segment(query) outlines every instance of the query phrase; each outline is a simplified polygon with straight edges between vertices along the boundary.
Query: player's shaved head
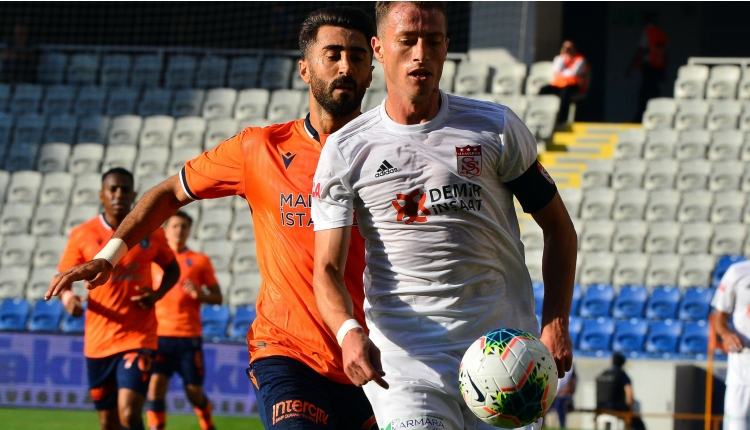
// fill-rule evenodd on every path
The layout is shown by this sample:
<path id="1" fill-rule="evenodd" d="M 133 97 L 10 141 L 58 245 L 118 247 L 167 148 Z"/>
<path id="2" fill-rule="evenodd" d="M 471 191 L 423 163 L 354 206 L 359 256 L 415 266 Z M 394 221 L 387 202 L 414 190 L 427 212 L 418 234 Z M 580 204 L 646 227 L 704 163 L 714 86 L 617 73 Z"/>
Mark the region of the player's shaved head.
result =
<path id="1" fill-rule="evenodd" d="M 361 32 L 365 37 L 368 42 L 376 33 L 375 23 L 372 20 L 363 10 L 351 7 L 341 6 L 331 6 L 316 11 L 310 14 L 301 25 L 299 36 L 299 45 L 301 53 L 303 59 L 306 58 L 310 48 L 317 40 L 318 30 L 324 26 L 328 26 L 339 27 Z M 369 54 L 372 54 L 372 48 L 368 45 Z"/>
<path id="2" fill-rule="evenodd" d="M 441 1 L 408 1 L 404 2 L 394 1 L 376 1 L 375 11 L 378 36 L 383 38 L 385 25 L 388 20 L 388 16 L 392 8 L 400 3 L 408 3 L 414 6 L 418 9 L 425 10 L 436 10 L 440 12 L 447 18 L 446 13 L 446 3 Z"/>

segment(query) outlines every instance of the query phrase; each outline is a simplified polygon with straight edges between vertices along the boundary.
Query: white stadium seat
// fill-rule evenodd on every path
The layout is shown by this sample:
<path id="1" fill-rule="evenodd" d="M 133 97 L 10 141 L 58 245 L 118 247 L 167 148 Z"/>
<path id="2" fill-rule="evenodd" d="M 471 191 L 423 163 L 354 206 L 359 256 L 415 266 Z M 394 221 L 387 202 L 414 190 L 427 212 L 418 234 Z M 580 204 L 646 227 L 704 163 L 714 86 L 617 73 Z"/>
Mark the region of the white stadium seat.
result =
<path id="1" fill-rule="evenodd" d="M 130 115 L 135 114 L 139 96 L 139 90 L 134 88 L 120 87 L 111 89 L 110 91 L 105 110 L 106 115 L 112 116 L 125 115 Z"/>
<path id="2" fill-rule="evenodd" d="M 600 284 L 611 284 L 613 271 L 615 264 L 615 255 L 607 252 L 599 253 L 586 253 L 584 259 L 581 269 L 579 283 L 583 285 Z"/>
<path id="3" fill-rule="evenodd" d="M 741 73 L 740 67 L 735 65 L 719 65 L 711 68 L 706 90 L 706 99 L 734 99 L 736 95 Z"/>
<path id="4" fill-rule="evenodd" d="M 694 189 L 683 192 L 677 214 L 677 220 L 683 223 L 703 222 L 708 220 L 713 200 L 713 193 L 706 190 L 697 189 Z"/>
<path id="5" fill-rule="evenodd" d="M 51 236 L 60 234 L 66 213 L 67 205 L 53 204 L 40 204 L 36 209 L 34 217 L 31 222 L 30 231 L 32 235 L 39 236 Z"/>
<path id="6" fill-rule="evenodd" d="M 629 221 L 624 221 L 617 223 L 612 241 L 612 251 L 618 253 L 630 253 L 643 251 L 645 238 L 647 233 L 647 224 L 641 220 L 633 220 Z"/>
<path id="7" fill-rule="evenodd" d="M 491 91 L 493 94 L 508 95 L 520 95 L 522 91 L 522 87 L 526 74 L 526 64 L 507 63 L 496 67 L 491 82 Z"/>
<path id="8" fill-rule="evenodd" d="M 712 104 L 706 122 L 706 128 L 710 131 L 715 131 L 732 130 L 737 129 L 739 117 L 742 111 L 742 106 L 737 100 L 721 100 Z"/>
<path id="9" fill-rule="evenodd" d="M 746 203 L 746 197 L 745 193 L 736 190 L 734 191 L 714 192 L 714 201 L 711 210 L 710 221 L 713 223 L 739 223 L 742 216 L 742 211 Z"/>
<path id="10" fill-rule="evenodd" d="M 699 100 L 681 100 L 678 106 L 678 110 L 674 119 L 674 128 L 677 130 L 691 130 L 704 128 L 709 109 L 709 104 L 704 100 Z"/>
<path id="11" fill-rule="evenodd" d="M 189 148 L 202 148 L 204 135 L 206 128 L 206 121 L 204 118 L 197 116 L 192 116 L 190 117 L 182 117 L 177 120 L 172 135 L 171 147 L 174 149 Z"/>
<path id="12" fill-rule="evenodd" d="M 541 228 L 533 219 L 525 218 L 520 218 L 519 220 L 520 234 L 520 238 L 524 245 L 524 248 L 530 250 L 538 250 L 543 249 L 544 243 L 543 233 Z"/>
<path id="13" fill-rule="evenodd" d="M 174 94 L 171 110 L 171 115 L 175 117 L 196 116 L 201 116 L 201 109 L 205 95 L 205 91 L 200 89 L 179 89 Z"/>
<path id="14" fill-rule="evenodd" d="M 487 92 L 487 83 L 490 71 L 489 67 L 485 64 L 476 63 L 468 61 L 463 61 L 457 65 L 458 67 L 454 82 L 454 93 L 461 95 L 468 95 Z"/>
<path id="15" fill-rule="evenodd" d="M 246 305 L 251 305 L 256 302 L 262 281 L 262 279 L 259 273 L 244 273 L 241 275 L 235 277 L 234 282 L 228 296 L 230 306 L 234 307 Z"/>
<path id="16" fill-rule="evenodd" d="M 676 99 L 703 99 L 705 92 L 705 88 L 709 73 L 708 67 L 704 65 L 682 65 L 678 70 L 678 75 L 674 85 L 674 94 Z"/>
<path id="17" fill-rule="evenodd" d="M 133 62 L 131 56 L 126 54 L 108 54 L 103 56 L 100 75 L 101 73 L 100 79 L 101 85 L 107 87 L 121 87 L 127 85 L 129 80 L 131 67 Z"/>
<path id="18" fill-rule="evenodd" d="M 579 217 L 585 220 L 602 219 L 609 219 L 615 199 L 615 194 L 614 190 L 607 188 L 601 188 L 597 189 L 590 189 L 585 191 Z"/>
<path id="19" fill-rule="evenodd" d="M 167 64 L 167 67 L 165 71 L 164 78 L 165 87 L 170 88 L 185 88 L 192 87 L 197 63 L 195 57 L 188 55 L 177 55 L 169 57 Z"/>
<path id="20" fill-rule="evenodd" d="M 72 108 L 73 101 L 75 97 L 75 87 L 58 85 L 47 88 L 42 107 L 42 111 L 45 115 L 66 114 L 70 112 Z"/>
<path id="21" fill-rule="evenodd" d="M 621 254 L 617 256 L 615 266 L 612 277 L 612 282 L 615 287 L 620 287 L 628 285 L 643 285 L 645 282 L 645 277 L 648 266 L 649 256 L 641 253 L 630 253 L 628 254 Z"/>
<path id="22" fill-rule="evenodd" d="M 740 159 L 740 152 L 744 138 L 743 133 L 738 130 L 724 130 L 722 131 L 717 131 L 712 134 L 712 139 L 708 150 L 707 159 L 717 161 L 724 160 L 735 160 Z"/>
<path id="23" fill-rule="evenodd" d="M 4 267 L 0 269 L 0 300 L 22 298 L 24 297 L 24 291 L 26 282 L 28 278 L 29 269 L 26 267 Z"/>
<path id="24" fill-rule="evenodd" d="M 83 118 L 80 120 L 76 140 L 77 143 L 94 143 L 105 144 L 110 123 L 110 117 L 96 115 Z"/>
<path id="25" fill-rule="evenodd" d="M 648 199 L 648 191 L 641 189 L 627 189 L 623 190 L 618 190 L 612 211 L 612 219 L 619 221 L 636 220 L 642 219 Z"/>
<path id="26" fill-rule="evenodd" d="M 276 90 L 272 92 L 269 104 L 267 117 L 269 121 L 276 123 L 282 123 L 297 119 L 299 118 L 299 109 L 303 95 L 307 94 L 298 90 L 289 90 L 283 89 L 281 90 Z"/>
<path id="27" fill-rule="evenodd" d="M 78 174 L 98 172 L 104 155 L 104 146 L 97 143 L 80 143 L 80 144 L 73 146 L 69 160 L 68 169 L 71 173 Z"/>
<path id="28" fill-rule="evenodd" d="M 11 176 L 9 172 L 0 169 L 0 204 L 4 203 L 6 200 L 7 191 Z"/>
<path id="29" fill-rule="evenodd" d="M 586 222 L 586 227 L 582 237 L 579 238 L 579 246 L 581 251 L 588 252 L 606 252 L 610 250 L 612 240 L 615 230 L 615 224 L 609 220 L 592 220 Z"/>
<path id="30" fill-rule="evenodd" d="M 703 254 L 708 252 L 711 238 L 713 234 L 713 229 L 710 223 L 706 222 L 697 222 L 693 223 L 683 223 L 681 233 L 678 239 L 677 250 L 679 254 Z"/>
<path id="31" fill-rule="evenodd" d="M 245 214 L 246 213 L 239 214 L 236 210 L 235 212 L 234 221 L 230 227 L 229 236 L 231 240 L 238 242 L 248 241 L 253 243 L 255 240 L 255 234 L 253 221 L 251 216 L 249 213 Z"/>
<path id="32" fill-rule="evenodd" d="M 49 287 L 52 277 L 56 275 L 58 272 L 53 266 L 44 268 L 32 270 L 26 285 L 25 299 L 32 301 L 43 300 Z"/>
<path id="33" fill-rule="evenodd" d="M 254 242 L 246 242 L 237 242 L 232 262 L 232 272 L 236 275 L 241 273 L 243 274 L 249 272 L 259 272 L 256 253 L 256 246 Z"/>
<path id="34" fill-rule="evenodd" d="M 141 197 L 147 192 L 167 179 L 166 175 L 154 173 L 155 174 L 136 176 L 135 183 L 137 198 Z"/>
<path id="35" fill-rule="evenodd" d="M 677 105 L 674 99 L 668 98 L 653 98 L 648 101 L 646 110 L 643 115 L 642 122 L 643 128 L 647 130 L 662 129 L 666 129 L 671 128 L 673 123 L 675 114 L 677 110 Z"/>
<path id="36" fill-rule="evenodd" d="M 234 107 L 237 97 L 237 90 L 230 88 L 215 88 L 208 91 L 202 109 L 202 115 L 205 119 L 226 118 L 232 117 Z"/>
<path id="37" fill-rule="evenodd" d="M 646 274 L 646 287 L 653 288 L 659 286 L 672 286 L 677 284 L 677 276 L 681 264 L 681 260 L 679 256 L 672 254 L 658 254 L 649 256 L 649 265 Z"/>
<path id="38" fill-rule="evenodd" d="M 71 207 L 75 209 L 69 212 L 76 212 L 79 206 L 88 205 L 98 205 L 100 201 L 99 193 L 101 189 L 101 175 L 98 173 L 84 173 L 76 176 L 71 197 Z"/>
<path id="39" fill-rule="evenodd" d="M 372 74 L 372 80 L 369 87 L 368 86 L 368 91 L 386 91 L 386 86 L 385 73 L 382 64 L 378 62 L 373 62 L 374 68 Z M 307 90 L 309 86 L 305 85 L 304 87 L 298 88 L 292 88 L 294 89 L 303 90 Z M 295 75 L 299 75 L 299 73 L 295 73 Z"/>
<path id="40" fill-rule="evenodd" d="M 37 242 L 37 237 L 32 235 L 24 234 L 20 234 L 6 239 L 3 244 L 2 251 L 0 254 L 0 266 L 5 267 L 9 267 L 22 266 L 28 268 L 31 264 L 33 255 Z"/>
<path id="41" fill-rule="evenodd" d="M 675 148 L 675 158 L 679 160 L 699 159 L 705 158 L 706 154 L 706 151 L 711 139 L 711 133 L 705 130 L 700 129 L 698 130 L 693 130 L 683 131 L 680 135 L 678 142 Z"/>
<path id="42" fill-rule="evenodd" d="M 270 93 L 267 89 L 252 88 L 243 90 L 238 93 L 237 100 L 234 111 L 234 117 L 239 120 L 262 119 L 266 118 L 266 112 L 270 97 Z"/>
<path id="43" fill-rule="evenodd" d="M 97 54 L 89 54 L 79 53 L 71 56 L 67 69 L 67 83 L 74 85 L 95 85 L 99 67 Z"/>
<path id="44" fill-rule="evenodd" d="M 174 117 L 163 115 L 155 115 L 144 118 L 143 125 L 140 132 L 139 141 L 139 146 L 141 149 L 153 147 L 169 147 L 175 122 Z"/>
<path id="45" fill-rule="evenodd" d="M 98 203 L 92 204 L 75 205 L 75 210 L 69 210 L 63 225 L 63 233 L 67 236 L 73 228 L 91 219 L 100 213 L 100 204 Z"/>
<path id="46" fill-rule="evenodd" d="M 48 204 L 67 205 L 70 200 L 73 186 L 74 178 L 70 172 L 54 172 L 46 173 L 42 181 L 38 199 L 40 205 Z"/>
<path id="47" fill-rule="evenodd" d="M 103 113 L 106 96 L 106 89 L 102 87 L 90 86 L 80 88 L 73 108 L 74 113 L 79 116 L 86 116 L 99 115 Z"/>
<path id="48" fill-rule="evenodd" d="M 387 96 L 387 91 L 370 91 L 368 90 L 363 101 L 363 112 L 365 112 L 380 106 L 383 101 Z"/>
<path id="49" fill-rule="evenodd" d="M 725 161 L 717 161 L 713 162 L 709 179 L 709 189 L 714 192 L 738 190 L 740 187 L 740 182 L 745 170 L 745 163 L 738 160 L 729 160 Z"/>
<path id="50" fill-rule="evenodd" d="M 223 141 L 235 135 L 240 131 L 237 120 L 232 118 L 217 118 L 208 121 L 204 138 L 203 148 L 206 152 L 214 148 Z"/>
<path id="51" fill-rule="evenodd" d="M 173 149 L 167 164 L 165 174 L 168 176 L 176 175 L 182 168 L 186 162 L 201 155 L 203 149 L 199 147 L 187 147 L 185 148 Z"/>
<path id="52" fill-rule="evenodd" d="M 102 171 L 107 171 L 113 168 L 123 168 L 129 171 L 132 171 L 137 153 L 137 147 L 128 145 L 116 145 L 112 146 L 108 146 L 105 153 L 105 156 L 102 163 Z"/>
<path id="53" fill-rule="evenodd" d="M 618 132 L 617 140 L 615 147 L 613 158 L 618 159 L 636 159 L 641 158 L 646 138 L 645 130 L 641 129 L 633 129 L 629 130 Z"/>
<path id="54" fill-rule="evenodd" d="M 55 269 L 60 261 L 63 252 L 68 242 L 68 236 L 59 235 L 57 236 L 50 236 L 38 241 L 33 254 L 33 265 L 34 269 L 49 268 Z"/>
<path id="55" fill-rule="evenodd" d="M 140 131 L 143 121 L 142 117 L 135 115 L 122 115 L 112 119 L 107 141 L 109 146 L 123 145 L 134 146 L 137 144 Z"/>
<path id="56" fill-rule="evenodd" d="M 11 174 L 8 188 L 6 194 L 6 199 L 7 203 L 35 203 L 42 183 L 42 173 L 35 171 L 18 171 Z"/>
<path id="57" fill-rule="evenodd" d="M 196 87 L 201 88 L 218 88 L 224 86 L 228 65 L 228 58 L 209 55 L 202 57 L 199 61 L 195 77 Z"/>
<path id="58" fill-rule="evenodd" d="M 524 118 L 526 112 L 528 108 L 528 101 L 525 96 L 518 94 L 516 95 L 495 95 L 494 98 L 496 103 L 502 104 L 506 106 L 512 110 L 519 118 Z"/>
<path id="59" fill-rule="evenodd" d="M 36 143 L 29 144 L 25 143 L 14 143 L 9 149 L 8 153 L 5 158 L 5 162 L 4 169 L 11 172 L 27 170 L 32 170 L 35 166 L 35 162 L 39 149 L 40 144 Z"/>
<path id="60" fill-rule="evenodd" d="M 583 198 L 583 194 L 581 188 L 559 188 L 558 192 L 566 207 L 571 218 L 578 218 L 580 210 L 580 205 Z"/>
<path id="61" fill-rule="evenodd" d="M 647 253 L 654 254 L 675 253 L 677 242 L 680 232 L 680 224 L 673 221 L 665 221 L 663 222 L 653 222 L 649 224 L 644 248 Z"/>
<path id="62" fill-rule="evenodd" d="M 647 190 L 660 190 L 672 188 L 674 185 L 676 176 L 680 166 L 676 160 L 670 159 L 659 159 L 648 162 L 646 170 L 643 180 L 643 187 Z"/>
<path id="63" fill-rule="evenodd" d="M 137 109 L 137 113 L 143 117 L 163 115 L 169 114 L 173 96 L 173 92 L 171 89 L 161 88 L 145 88 Z"/>
<path id="64" fill-rule="evenodd" d="M 528 100 L 529 104 L 526 112 L 525 123 L 535 136 L 544 139 L 551 138 L 554 128 L 557 114 L 560 108 L 560 98 L 554 95 L 539 95 Z"/>
<path id="65" fill-rule="evenodd" d="M 235 57 L 231 59 L 228 77 L 228 86 L 239 90 L 247 88 L 253 88 L 257 87 L 258 80 L 260 73 L 260 60 L 256 57 Z"/>
<path id="66" fill-rule="evenodd" d="M 31 203 L 6 203 L 2 209 L 2 213 L 0 216 L 0 234 L 5 235 L 13 235 L 26 234 L 28 231 L 31 218 L 32 218 L 34 205 Z M 6 238 L 5 243 L 10 242 Z"/>
<path id="67" fill-rule="evenodd" d="M 679 206 L 681 195 L 679 191 L 671 189 L 655 189 L 650 192 L 644 218 L 648 221 L 670 221 L 675 219 L 678 206 Z"/>
<path id="68" fill-rule="evenodd" d="M 590 160 L 586 163 L 586 167 L 582 174 L 581 180 L 582 184 L 582 188 L 588 188 L 609 187 L 611 174 L 613 170 L 614 166 L 612 159 L 598 159 Z"/>
<path id="69" fill-rule="evenodd" d="M 228 271 L 234 254 L 234 243 L 223 238 L 209 240 L 203 239 L 201 252 L 209 257 L 216 272 Z M 223 285 L 219 285 L 223 287 L 228 287 L 228 285 Z"/>
<path id="70" fill-rule="evenodd" d="M 525 262 L 530 274 L 532 281 L 537 282 L 543 282 L 542 269 L 542 262 L 543 250 L 533 250 L 525 249 Z"/>
<path id="71" fill-rule="evenodd" d="M 529 74 L 526 80 L 525 94 L 528 96 L 538 94 L 540 89 L 550 83 L 554 75 L 553 64 L 549 61 L 541 61 L 532 64 Z"/>
<path id="72" fill-rule="evenodd" d="M 695 159 L 681 162 L 679 171 L 675 180 L 675 185 L 676 189 L 680 190 L 703 189 L 707 188 L 708 177 L 711 172 L 711 162 L 704 159 Z"/>
<path id="73" fill-rule="evenodd" d="M 614 165 L 614 170 L 611 181 L 612 188 L 616 190 L 622 190 L 636 188 L 640 188 L 641 186 L 646 169 L 646 163 L 643 159 L 637 158 L 633 158 L 631 159 L 619 159 Z"/>
<path id="74" fill-rule="evenodd" d="M 732 255 L 741 255 L 743 245 L 747 236 L 747 226 L 739 223 L 733 223 L 731 224 L 718 224 L 713 226 L 713 234 L 710 246 L 710 253 L 717 256 Z"/>
<path id="75" fill-rule="evenodd" d="M 672 158 L 678 141 L 678 135 L 675 130 L 667 129 L 661 129 L 648 132 L 644 147 L 643 156 L 646 160 L 650 160 Z"/>
<path id="76" fill-rule="evenodd" d="M 455 61 L 451 60 L 445 60 L 441 77 L 439 84 L 439 88 L 445 92 L 449 93 L 453 93 L 454 81 L 455 76 L 457 67 Z"/>
<path id="77" fill-rule="evenodd" d="M 678 277 L 678 286 L 683 289 L 695 287 L 709 287 L 711 283 L 711 276 L 715 267 L 715 259 L 709 255 L 704 254 L 700 255 L 688 255 L 683 257 L 681 266 Z"/>
<path id="78" fill-rule="evenodd" d="M 78 120 L 74 115 L 63 114 L 65 115 L 55 115 L 49 116 L 46 130 L 43 139 L 43 143 L 74 143 Z M 2 139 L 0 136 L 0 142 Z"/>
<path id="79" fill-rule="evenodd" d="M 133 171 L 135 176 L 138 177 L 152 175 L 163 175 L 170 155 L 170 149 L 166 146 L 153 146 L 155 147 L 141 148 L 138 152 Z"/>

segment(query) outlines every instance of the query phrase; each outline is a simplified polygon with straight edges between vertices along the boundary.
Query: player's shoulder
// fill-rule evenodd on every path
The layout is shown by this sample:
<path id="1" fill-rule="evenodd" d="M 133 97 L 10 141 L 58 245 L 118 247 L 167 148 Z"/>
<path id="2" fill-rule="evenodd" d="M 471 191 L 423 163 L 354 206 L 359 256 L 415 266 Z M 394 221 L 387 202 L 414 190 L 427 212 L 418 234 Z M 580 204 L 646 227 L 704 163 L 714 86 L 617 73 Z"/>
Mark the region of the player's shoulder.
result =
<path id="1" fill-rule="evenodd" d="M 71 229 L 69 237 L 73 238 L 74 237 L 79 237 L 82 235 L 89 235 L 93 232 L 98 231 L 101 227 L 102 220 L 101 219 L 101 215 L 98 215 L 86 221 Z"/>
<path id="2" fill-rule="evenodd" d="M 467 123 L 479 128 L 489 127 L 494 130 L 497 129 L 503 130 L 508 125 L 522 122 L 508 106 L 489 101 L 473 99 L 451 94 L 447 94 L 450 112 L 449 116 L 458 121 Z M 472 121 L 466 121 L 466 116 L 470 116 Z"/>
<path id="3" fill-rule="evenodd" d="M 337 145 L 342 145 L 355 139 L 366 139 L 366 132 L 376 126 L 381 122 L 380 109 L 380 104 L 378 106 L 360 115 L 329 136 L 325 144 L 327 145 L 332 142 Z"/>
<path id="4" fill-rule="evenodd" d="M 239 143 L 243 148 L 277 142 L 284 139 L 289 139 L 290 133 L 293 134 L 297 123 L 302 120 L 295 120 L 285 123 L 273 124 L 265 126 L 254 126 L 246 127 L 239 132 L 236 136 Z"/>
<path id="5" fill-rule="evenodd" d="M 750 260 L 746 260 L 732 264 L 727 270 L 726 275 L 737 277 L 745 277 L 750 276 Z"/>

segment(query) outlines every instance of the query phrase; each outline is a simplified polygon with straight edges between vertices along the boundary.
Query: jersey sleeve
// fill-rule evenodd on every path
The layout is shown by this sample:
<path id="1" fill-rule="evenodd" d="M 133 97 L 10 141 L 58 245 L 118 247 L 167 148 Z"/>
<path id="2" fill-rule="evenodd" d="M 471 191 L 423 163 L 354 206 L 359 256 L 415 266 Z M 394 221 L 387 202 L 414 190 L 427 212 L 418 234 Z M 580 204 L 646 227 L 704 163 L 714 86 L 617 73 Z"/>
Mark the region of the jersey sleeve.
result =
<path id="1" fill-rule="evenodd" d="M 242 146 L 245 139 L 251 137 L 252 129 L 249 128 L 222 142 L 213 150 L 205 152 L 194 159 L 188 161 L 179 173 L 182 186 L 186 194 L 193 200 L 212 198 L 217 198 L 236 195 L 244 195 L 244 158 Z"/>
<path id="2" fill-rule="evenodd" d="M 75 266 L 86 262 L 80 247 L 81 242 L 78 238 L 79 234 L 77 229 L 75 229 L 71 232 L 70 237 L 65 249 L 62 254 L 57 268 L 60 273 L 68 270 Z"/>
<path id="3" fill-rule="evenodd" d="M 208 287 L 219 284 L 215 276 L 215 272 L 212 264 L 209 257 L 205 255 L 202 265 L 201 276 L 201 280 L 202 284 Z"/>
<path id="4" fill-rule="evenodd" d="M 712 300 L 712 307 L 721 312 L 729 314 L 733 313 L 735 305 L 735 296 L 736 284 L 739 279 L 736 268 L 730 266 L 723 276 Z"/>
<path id="5" fill-rule="evenodd" d="M 311 213 L 314 224 L 314 230 L 318 231 L 344 227 L 353 225 L 354 211 L 354 193 L 351 187 L 349 174 L 350 170 L 348 163 L 334 140 L 329 138 L 327 143 L 322 150 L 313 182 L 312 200 L 312 208 Z"/>
<path id="6" fill-rule="evenodd" d="M 504 119 L 504 125 L 501 137 L 502 151 L 497 169 L 497 172 L 502 182 L 509 182 L 517 178 L 525 172 L 537 160 L 537 144 L 536 140 L 531 132 L 516 114 L 509 109 L 505 109 Z"/>
<path id="7" fill-rule="evenodd" d="M 151 244 L 154 248 L 154 257 L 153 262 L 162 267 L 163 267 L 175 260 L 175 256 L 172 250 L 168 245 L 163 229 L 157 229 L 151 236 Z"/>

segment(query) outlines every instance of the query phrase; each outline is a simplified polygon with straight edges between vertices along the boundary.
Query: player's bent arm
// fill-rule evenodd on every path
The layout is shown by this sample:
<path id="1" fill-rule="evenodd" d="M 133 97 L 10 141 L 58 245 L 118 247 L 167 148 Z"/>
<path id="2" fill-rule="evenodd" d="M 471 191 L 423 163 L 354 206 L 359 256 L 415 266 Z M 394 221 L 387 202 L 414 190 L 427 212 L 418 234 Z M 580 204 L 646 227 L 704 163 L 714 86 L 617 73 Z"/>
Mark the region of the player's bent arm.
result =
<path id="1" fill-rule="evenodd" d="M 353 319 L 353 303 L 344 281 L 344 274 L 351 233 L 351 227 L 346 227 L 319 231 L 315 232 L 314 268 L 313 285 L 316 304 L 323 320 L 335 334 L 346 320 Z"/>
<path id="2" fill-rule="evenodd" d="M 742 342 L 738 335 L 729 327 L 729 320 L 731 314 L 716 310 L 713 320 L 714 329 L 717 335 L 721 338 L 723 346 L 727 349 L 728 352 L 740 352 L 744 347 Z"/>
<path id="3" fill-rule="evenodd" d="M 221 290 L 219 284 L 215 284 L 206 287 L 207 291 L 205 294 L 202 290 L 199 296 L 199 300 L 203 303 L 208 304 L 215 304 L 219 305 L 223 303 L 223 298 Z"/>
<path id="4" fill-rule="evenodd" d="M 175 258 L 171 262 L 165 265 L 160 265 L 163 270 L 163 276 L 159 288 L 154 292 L 157 296 L 157 300 L 161 298 L 176 284 L 180 277 L 180 269 L 179 264 Z"/>

